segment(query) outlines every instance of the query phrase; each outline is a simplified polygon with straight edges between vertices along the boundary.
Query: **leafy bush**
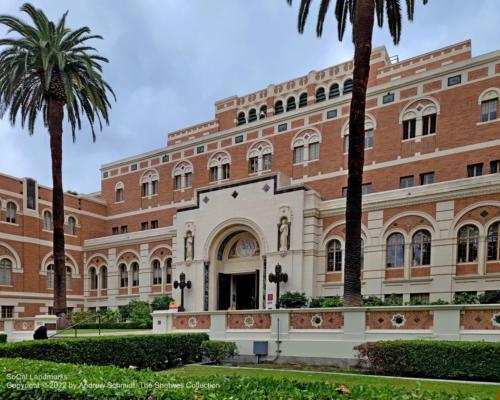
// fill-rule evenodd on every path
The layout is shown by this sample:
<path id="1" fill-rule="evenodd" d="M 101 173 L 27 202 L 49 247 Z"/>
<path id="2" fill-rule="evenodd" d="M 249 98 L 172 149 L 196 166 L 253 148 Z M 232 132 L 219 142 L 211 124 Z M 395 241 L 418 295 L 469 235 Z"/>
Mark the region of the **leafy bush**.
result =
<path id="1" fill-rule="evenodd" d="M 106 323 L 100 323 L 100 327 L 98 323 L 86 323 L 78 325 L 76 329 L 99 329 L 99 327 L 102 329 L 152 329 L 152 323 L 146 326 L 142 322 L 138 323 L 132 322 L 108 322 Z"/>
<path id="2" fill-rule="evenodd" d="M 317 298 L 311 299 L 309 306 L 311 308 L 321 308 L 342 307 L 343 305 L 343 299 L 339 296 L 330 296 L 332 297 Z"/>
<path id="3" fill-rule="evenodd" d="M 5 358 L 19 357 L 23 358 L 80 364 L 103 365 L 112 365 L 120 367 L 134 366 L 138 368 L 149 368 L 156 370 L 169 368 L 181 362 L 185 363 L 202 359 L 201 343 L 209 338 L 206 333 L 194 333 L 192 334 L 181 334 L 113 336 L 61 339 L 54 339 L 42 341 L 28 341 L 16 343 L 10 343 L 0 346 L 0 357 Z"/>
<path id="4" fill-rule="evenodd" d="M 69 317 L 71 325 L 72 325 L 85 321 L 89 323 L 94 319 L 95 321 L 96 317 L 96 314 L 89 311 L 74 311 L 69 314 Z"/>
<path id="5" fill-rule="evenodd" d="M 100 323 L 102 324 L 111 323 L 116 323 L 120 321 L 120 313 L 116 310 L 107 309 L 107 310 L 103 312 L 99 312 Z"/>
<path id="6" fill-rule="evenodd" d="M 455 293 L 452 303 L 455 304 L 476 304 L 479 302 L 476 293 L 473 293 L 464 292 L 460 293 Z"/>
<path id="7" fill-rule="evenodd" d="M 278 379 L 273 378 L 213 375 L 209 376 L 196 376 L 195 381 L 191 375 L 164 373 L 156 373 L 146 370 L 137 371 L 106 366 L 80 366 L 39 361 L 12 359 L 3 360 L 0 369 L 0 399 L 5 400 L 38 400 L 71 399 L 85 400 L 106 399 L 122 400 L 127 399 L 169 399 L 174 400 L 195 399 L 231 399 L 235 400 L 256 399 L 277 399 L 300 400 L 306 399 L 325 400 L 365 400 L 369 399 L 414 400 L 479 400 L 480 396 L 473 396 L 391 386 L 371 385 L 356 385 L 348 388 L 321 381 L 301 382 L 284 378 Z M 49 381 L 43 376 L 60 376 L 64 376 L 64 381 Z M 28 381 L 18 377 L 29 376 Z"/>
<path id="8" fill-rule="evenodd" d="M 155 297 L 151 304 L 152 310 L 168 310 L 170 305 L 174 300 L 173 298 L 167 295 L 163 295 L 161 296 Z"/>
<path id="9" fill-rule="evenodd" d="M 438 300 L 431 302 L 430 305 L 446 305 L 450 304 L 449 302 L 442 299 L 438 299 Z"/>
<path id="10" fill-rule="evenodd" d="M 287 292 L 280 296 L 279 301 L 280 307 L 285 308 L 301 308 L 305 307 L 308 303 L 308 298 L 304 293 L 296 292 Z"/>
<path id="11" fill-rule="evenodd" d="M 483 294 L 478 296 L 478 299 L 479 303 L 484 304 L 500 304 L 500 290 L 494 290 L 492 291 L 487 291 Z"/>
<path id="12" fill-rule="evenodd" d="M 129 315 L 129 321 L 137 324 L 145 328 L 151 326 L 152 326 L 151 308 L 148 302 L 136 300 L 132 300 L 128 305 L 130 314 Z"/>
<path id="13" fill-rule="evenodd" d="M 0 334 L 0 343 L 6 343 L 7 341 L 7 334 Z"/>
<path id="14" fill-rule="evenodd" d="M 223 360 L 232 357 L 237 354 L 237 347 L 235 342 L 225 341 L 204 341 L 201 345 L 202 354 L 209 359 L 219 365 Z"/>
<path id="15" fill-rule="evenodd" d="M 384 300 L 376 296 L 371 296 L 367 297 L 364 297 L 362 300 L 362 305 L 365 306 L 381 306 L 385 305 L 384 302 Z"/>
<path id="16" fill-rule="evenodd" d="M 365 343 L 355 348 L 360 359 L 368 359 L 370 367 L 376 374 L 422 377 L 428 378 L 500 381 L 500 342 L 483 342 L 428 340 L 397 340 L 395 341 L 384 341 Z"/>

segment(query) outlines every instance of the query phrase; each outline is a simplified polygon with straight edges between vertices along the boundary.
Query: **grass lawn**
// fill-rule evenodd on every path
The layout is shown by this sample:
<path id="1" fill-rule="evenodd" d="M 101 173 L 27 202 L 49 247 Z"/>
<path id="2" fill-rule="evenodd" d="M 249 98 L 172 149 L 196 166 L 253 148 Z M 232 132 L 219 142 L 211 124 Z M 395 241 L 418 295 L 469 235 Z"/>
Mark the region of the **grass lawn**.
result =
<path id="1" fill-rule="evenodd" d="M 451 393 L 455 393 L 459 392 L 472 395 L 486 399 L 495 399 L 500 391 L 500 385 L 485 385 L 470 383 L 436 382 L 416 379 L 414 380 L 395 378 L 386 378 L 374 376 L 367 376 L 356 374 L 349 375 L 345 374 L 321 372 L 317 373 L 311 373 L 311 371 L 294 371 L 272 370 L 263 369 L 256 366 L 255 368 L 241 367 L 225 367 L 209 366 L 192 365 L 172 370 L 157 373 L 161 374 L 176 374 L 180 376 L 202 377 L 215 375 L 224 376 L 233 375 L 280 378 L 283 377 L 296 380 L 309 382 L 313 381 L 327 382 L 349 386 L 364 384 L 372 386 L 397 386 L 409 388 L 415 388 L 419 381 L 422 389 L 427 389 L 435 391 L 445 391 Z"/>
<path id="2" fill-rule="evenodd" d="M 140 329 L 101 329 L 100 332 L 102 333 L 123 332 L 130 332 L 143 331 Z M 77 329 L 77 333 L 78 335 L 83 334 L 95 334 L 99 333 L 99 329 Z M 59 331 L 56 333 L 66 335 L 70 335 L 74 336 L 75 334 L 75 330 L 73 329 L 67 329 L 69 330 Z M 145 328 L 144 333 L 146 334 L 149 332 Z"/>

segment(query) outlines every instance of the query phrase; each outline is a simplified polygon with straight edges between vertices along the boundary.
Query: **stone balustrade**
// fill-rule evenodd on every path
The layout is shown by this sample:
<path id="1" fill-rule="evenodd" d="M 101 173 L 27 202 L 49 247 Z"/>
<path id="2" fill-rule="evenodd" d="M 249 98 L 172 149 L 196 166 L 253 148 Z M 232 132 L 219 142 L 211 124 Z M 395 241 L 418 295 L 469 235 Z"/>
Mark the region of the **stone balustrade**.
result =
<path id="1" fill-rule="evenodd" d="M 193 312 L 157 311 L 153 312 L 153 331 L 157 333 L 178 332 L 207 332 L 211 339 L 236 341 L 241 358 L 253 359 L 253 341 L 267 341 L 269 346 L 269 358 L 275 357 L 279 340 L 280 361 L 304 361 L 323 364 L 352 365 L 356 362 L 356 352 L 352 349 L 361 343 L 380 340 L 428 338 L 451 340 L 475 340 L 500 341 L 500 305 L 441 305 L 437 306 L 412 306 L 341 308 L 298 309 Z"/>

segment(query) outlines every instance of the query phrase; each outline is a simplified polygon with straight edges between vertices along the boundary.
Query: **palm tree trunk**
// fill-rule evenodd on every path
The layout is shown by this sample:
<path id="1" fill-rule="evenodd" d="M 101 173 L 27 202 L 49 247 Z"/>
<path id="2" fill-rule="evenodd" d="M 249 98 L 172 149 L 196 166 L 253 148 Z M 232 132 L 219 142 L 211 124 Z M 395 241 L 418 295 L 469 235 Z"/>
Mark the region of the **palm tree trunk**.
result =
<path id="1" fill-rule="evenodd" d="M 64 108 L 64 102 L 58 99 L 50 98 L 48 104 L 48 121 L 50 140 L 52 167 L 53 189 L 53 197 L 52 201 L 53 211 L 53 245 L 54 267 L 54 286 L 53 290 L 54 300 L 54 312 L 59 317 L 58 324 L 63 326 L 66 325 L 66 313 L 67 309 L 66 296 L 66 277 L 65 254 L 64 223 L 64 204 L 62 174 L 62 140 Z"/>
<path id="2" fill-rule="evenodd" d="M 364 141 L 366 96 L 370 67 L 370 61 L 374 20 L 374 0 L 358 0 L 356 4 L 355 19 L 353 26 L 355 51 L 354 58 L 353 87 L 350 111 L 349 134 L 348 167 L 348 182 L 346 214 L 346 252 L 344 282 L 344 305 L 349 306 L 361 306 L 361 228 L 362 206 L 362 192 L 364 157 Z"/>

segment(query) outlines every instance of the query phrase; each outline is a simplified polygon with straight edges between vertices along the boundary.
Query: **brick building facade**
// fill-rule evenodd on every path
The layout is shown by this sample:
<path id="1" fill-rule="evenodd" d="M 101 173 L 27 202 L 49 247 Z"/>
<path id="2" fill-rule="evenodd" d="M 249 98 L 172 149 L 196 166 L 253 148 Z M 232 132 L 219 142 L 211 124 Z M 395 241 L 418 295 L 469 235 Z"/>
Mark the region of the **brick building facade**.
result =
<path id="1" fill-rule="evenodd" d="M 210 121 L 171 133 L 164 148 L 101 166 L 101 192 L 89 195 L 66 195 L 67 253 L 69 307 L 76 308 L 118 307 L 134 299 L 151 300 L 156 294 L 169 293 L 178 301 L 181 293 L 171 285 L 183 271 L 193 287 L 185 292 L 186 309 L 272 308 L 275 287 L 267 278 L 278 262 L 289 276 L 283 291 L 300 291 L 314 297 L 341 294 L 343 277 L 345 191 L 347 176 L 347 139 L 353 65 L 350 61 L 239 97 L 235 96 L 215 102 L 215 117 Z M 450 299 L 456 292 L 482 292 L 500 289 L 500 119 L 497 112 L 500 93 L 500 51 L 473 57 L 469 40 L 400 62 L 392 62 L 384 46 L 373 49 L 367 101 L 363 214 L 363 294 L 383 296 L 397 293 L 404 301 Z M 51 191 L 31 180 L 2 175 L 0 179 L 0 301 L 3 315 L 28 316 L 48 312 L 51 304 Z"/>

